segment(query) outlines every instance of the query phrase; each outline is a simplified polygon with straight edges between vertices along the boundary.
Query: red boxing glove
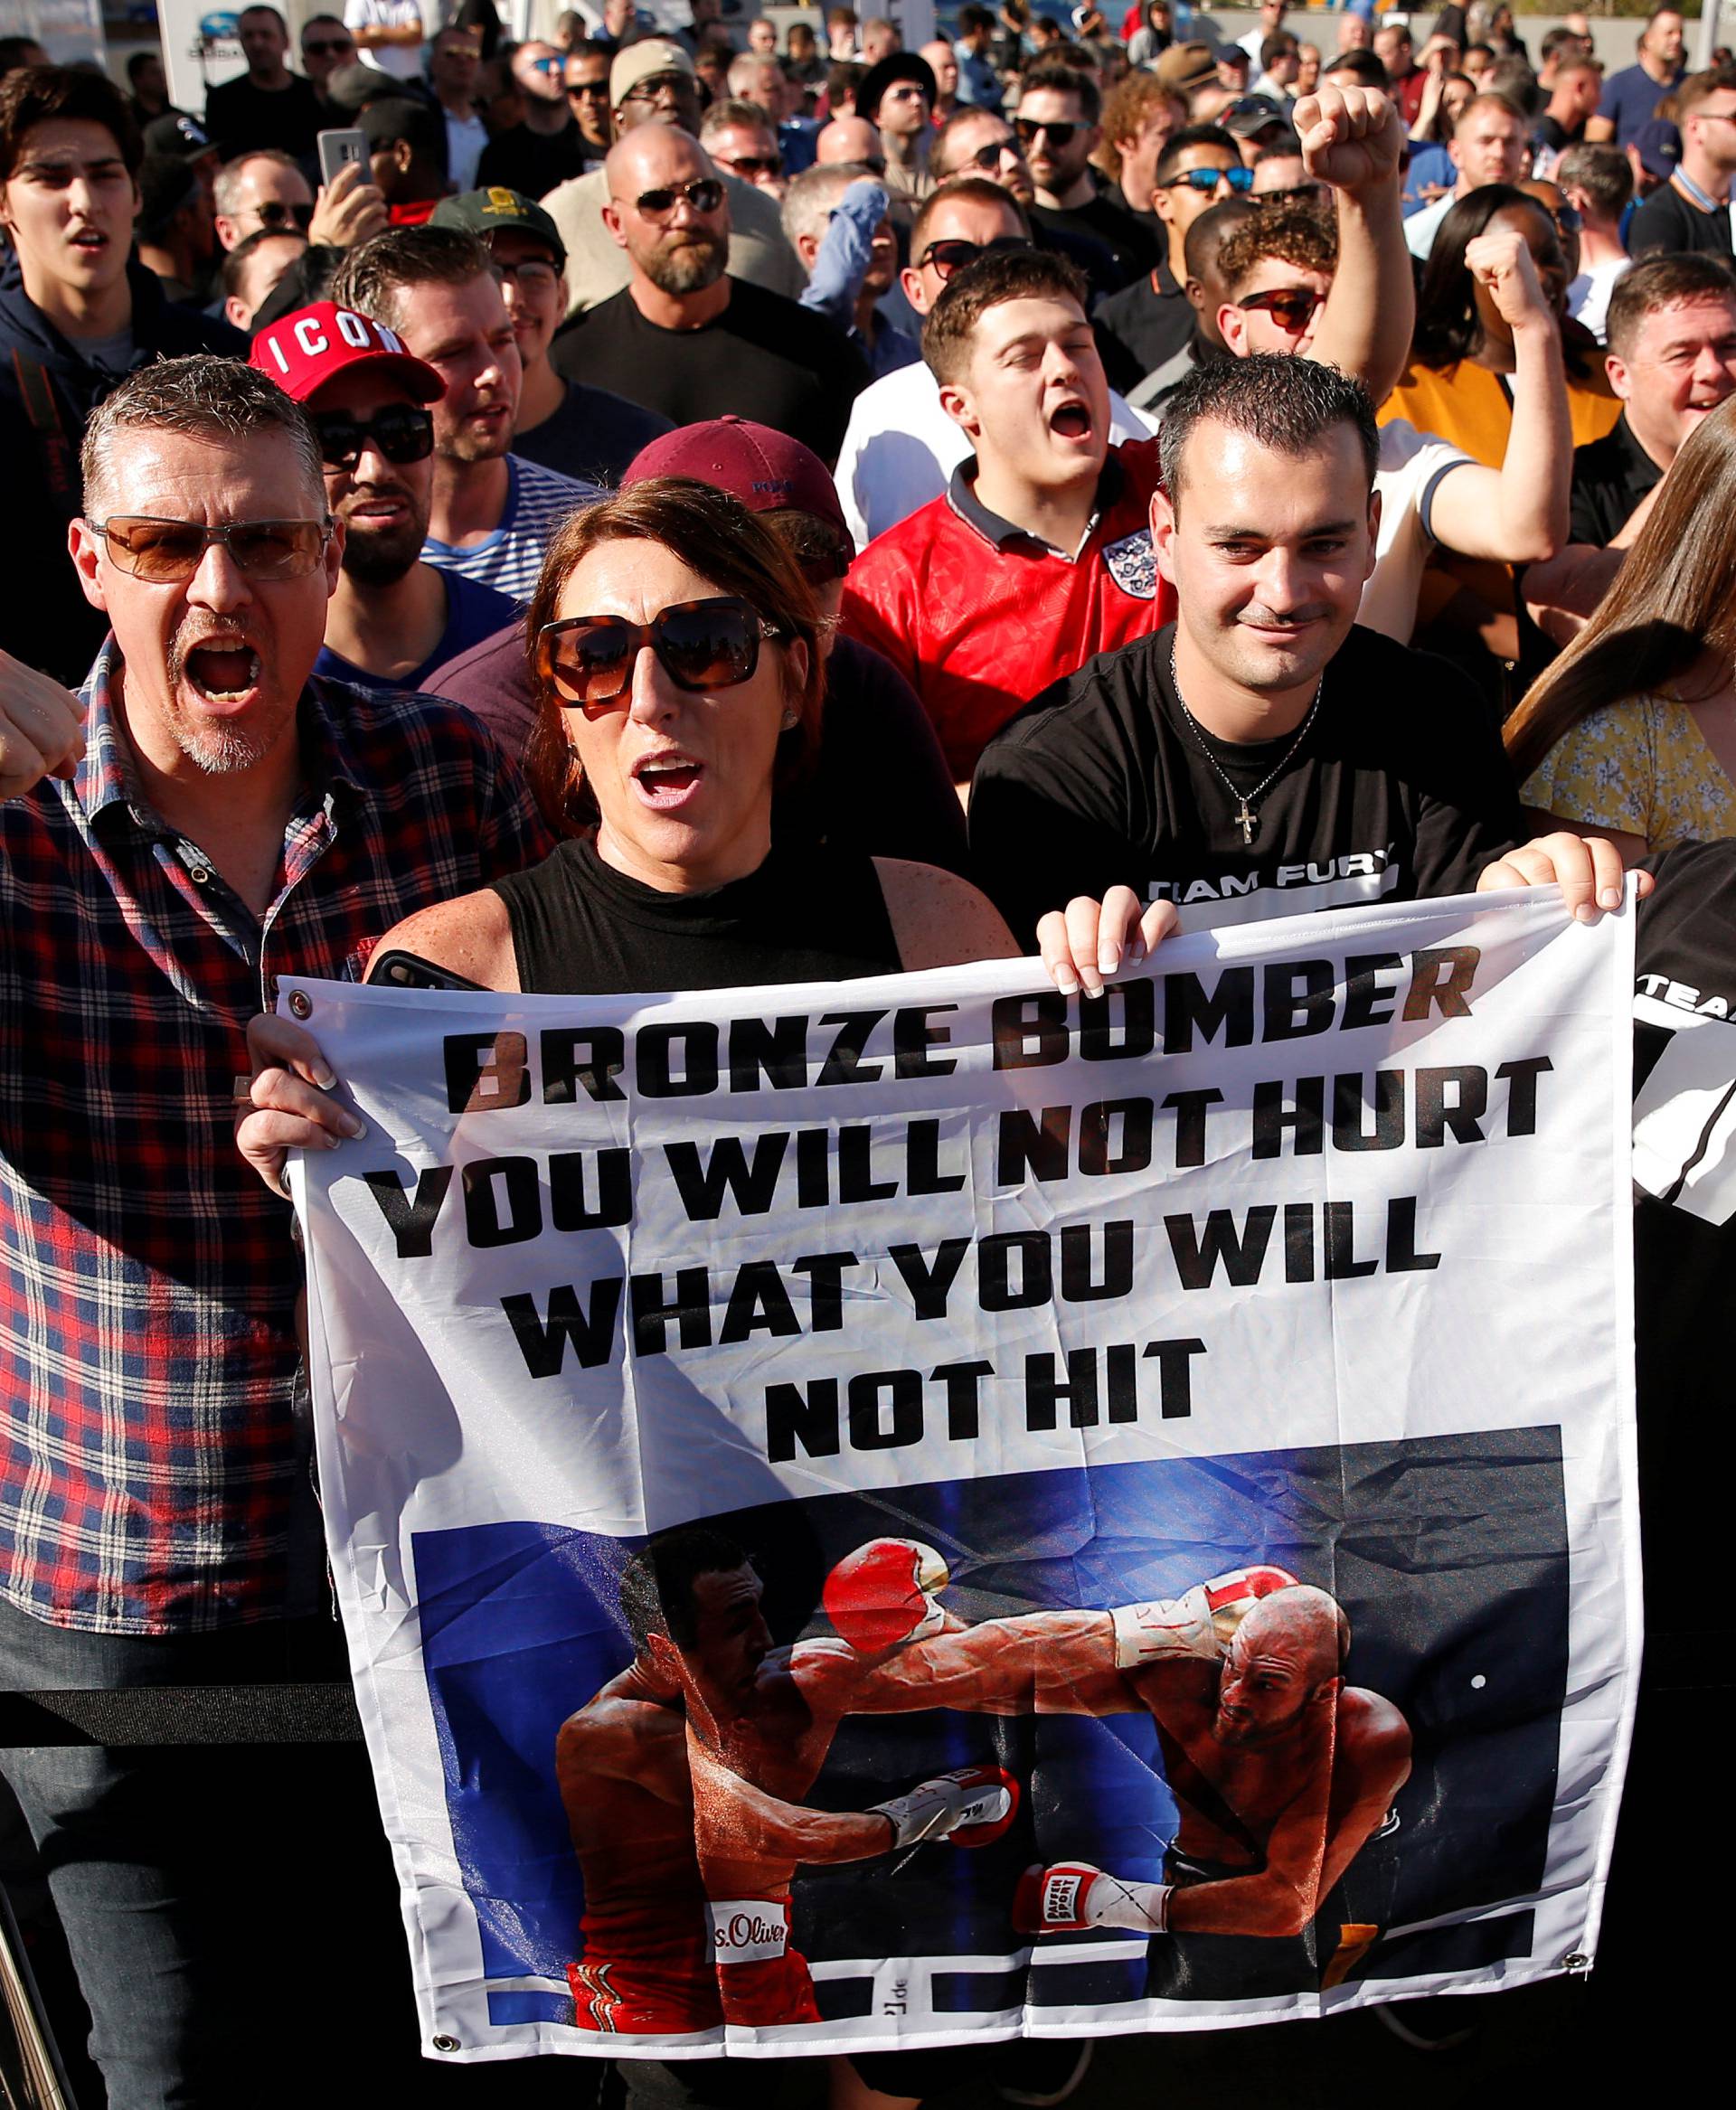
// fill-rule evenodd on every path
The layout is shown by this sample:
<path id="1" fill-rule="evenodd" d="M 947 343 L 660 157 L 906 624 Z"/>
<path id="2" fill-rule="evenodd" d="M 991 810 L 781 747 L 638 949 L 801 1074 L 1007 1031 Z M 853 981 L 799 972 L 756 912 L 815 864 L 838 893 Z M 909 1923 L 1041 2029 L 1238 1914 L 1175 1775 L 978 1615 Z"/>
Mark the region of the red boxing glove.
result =
<path id="1" fill-rule="evenodd" d="M 936 1595 L 949 1580 L 945 1560 L 936 1550 L 918 1541 L 888 1538 L 871 1540 L 842 1559 L 828 1575 L 823 1591 L 823 1607 L 839 1636 L 862 1653 L 876 1653 L 939 1632 L 946 1616 Z"/>
<path id="2" fill-rule="evenodd" d="M 1105 1927 L 1152 1935 L 1167 1932 L 1167 1912 L 1171 1886 L 1122 1879 L 1086 1862 L 1062 1862 L 1027 1869 L 1016 1887 L 1011 1917 L 1016 1931 L 1027 1934 L 1080 1933 Z"/>

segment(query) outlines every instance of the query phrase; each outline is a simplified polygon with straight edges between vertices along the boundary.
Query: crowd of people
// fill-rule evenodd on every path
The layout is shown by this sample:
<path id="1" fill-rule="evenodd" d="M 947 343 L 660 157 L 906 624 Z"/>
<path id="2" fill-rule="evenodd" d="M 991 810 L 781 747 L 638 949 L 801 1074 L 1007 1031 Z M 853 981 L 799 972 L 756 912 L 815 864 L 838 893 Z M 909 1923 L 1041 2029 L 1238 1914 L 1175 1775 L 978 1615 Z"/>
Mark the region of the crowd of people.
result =
<path id="1" fill-rule="evenodd" d="M 388 932 L 439 979 L 503 990 L 627 991 L 835 979 L 1035 951 L 1062 993 L 1090 995 L 1175 929 L 1513 884 L 1559 884 L 1593 918 L 1641 863 L 1642 1078 L 1675 1076 L 1656 1041 L 1736 1010 L 1735 384 L 1736 61 L 1687 71 L 1682 15 L 1655 8 L 1629 67 L 1605 75 L 1583 15 L 1526 48 L 1506 7 L 1447 5 L 1430 31 L 1345 8 L 1315 44 L 1269 0 L 1240 42 L 1178 0 L 1056 21 L 1020 0 L 959 9 L 953 36 L 907 52 L 893 24 L 840 6 L 785 33 L 704 0 L 668 35 L 625 0 L 586 0 L 547 42 L 510 42 L 489 0 L 466 0 L 429 40 L 416 0 L 352 0 L 290 33 L 275 6 L 241 10 L 246 71 L 182 111 L 154 54 L 109 80 L 0 42 L 0 442 L 11 465 L 0 643 L 0 873 L 10 935 L 3 991 L 0 1686 L 128 1689 L 342 1677 L 308 1465 L 284 1152 L 339 1147 L 355 1127 L 316 1041 L 273 1009 L 280 975 L 362 976 Z M 110 2107 L 305 2101 L 343 2030 L 352 2085 L 531 2105 L 556 2085 L 530 2068 L 418 2065 L 393 1878 L 356 1750 L 0 1751 L 65 1928 Z M 1716 1318 L 1731 1280 L 1718 1124 L 1736 1068 L 1701 1032 L 1694 1088 L 1723 1098 L 1678 1162 L 1653 1132 L 1638 1208 L 1641 1485 L 1648 1550 L 1707 1540 L 1725 1429 Z M 1679 1688 L 1704 1676 L 1707 1602 L 1648 1578 L 1649 1662 Z M 843 2104 L 920 2101 L 967 2069 L 892 2058 L 834 2077 Z M 628 2069 L 632 2102 L 734 2101 L 704 2062 Z M 1622 1842 L 1603 1953 L 1638 1955 L 1640 1907 Z M 354 129 L 365 155 L 323 177 L 319 135 Z M 380 2027 L 354 2039 L 345 2005 L 364 1979 Z M 1662 1774 L 1642 1703 L 1634 1780 Z M 1651 1868 L 1649 1916 L 1675 1911 L 1675 1879 Z M 296 2024 L 262 2035 L 259 1992 Z"/>

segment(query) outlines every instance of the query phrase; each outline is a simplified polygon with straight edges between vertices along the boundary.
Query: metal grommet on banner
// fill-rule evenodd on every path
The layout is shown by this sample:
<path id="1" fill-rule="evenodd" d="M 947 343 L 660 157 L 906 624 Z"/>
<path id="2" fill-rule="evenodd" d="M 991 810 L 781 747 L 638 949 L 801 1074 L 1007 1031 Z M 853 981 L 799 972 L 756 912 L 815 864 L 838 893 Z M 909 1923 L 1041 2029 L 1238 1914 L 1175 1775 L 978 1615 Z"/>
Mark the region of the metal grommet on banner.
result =
<path id="1" fill-rule="evenodd" d="M 460 2040 L 448 2035 L 437 2035 L 431 2040 L 433 2049 L 443 2053 L 455 2051 L 461 2048 Z"/>
<path id="2" fill-rule="evenodd" d="M 312 999 L 304 992 L 298 990 L 291 993 L 288 1001 L 288 1007 L 293 1016 L 298 1019 L 305 1020 L 310 1015 L 313 1008 Z"/>
<path id="3" fill-rule="evenodd" d="M 1575 1951 L 1564 1955 L 1561 1960 L 1561 1968 L 1568 1971 L 1576 1972 L 1587 1970 L 1591 1966 L 1592 1959 L 1590 1955 Z"/>

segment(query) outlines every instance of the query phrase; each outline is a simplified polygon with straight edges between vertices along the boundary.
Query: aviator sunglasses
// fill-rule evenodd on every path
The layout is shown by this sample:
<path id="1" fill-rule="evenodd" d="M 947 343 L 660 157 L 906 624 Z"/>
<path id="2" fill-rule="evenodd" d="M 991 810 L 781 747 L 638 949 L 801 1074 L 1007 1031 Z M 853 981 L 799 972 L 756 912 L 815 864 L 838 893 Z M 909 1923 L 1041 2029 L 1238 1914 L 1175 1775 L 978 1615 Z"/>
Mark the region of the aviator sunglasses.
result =
<path id="1" fill-rule="evenodd" d="M 317 414 L 313 419 L 324 464 L 344 471 L 355 467 L 364 449 L 372 446 L 388 463 L 401 464 L 428 458 L 433 447 L 433 419 L 428 409 L 403 404 L 384 406 L 365 421 L 343 411 Z"/>
<path id="2" fill-rule="evenodd" d="M 671 605 L 643 625 L 615 616 L 573 617 L 542 626 L 536 638 L 538 671 L 565 702 L 592 713 L 622 702 L 628 694 L 638 654 L 648 645 L 675 686 L 695 693 L 729 687 L 750 679 L 757 668 L 761 639 L 778 639 L 786 634 L 738 597 L 719 597 Z"/>
<path id="3" fill-rule="evenodd" d="M 651 189 L 639 194 L 633 202 L 636 210 L 646 219 L 656 220 L 672 214 L 678 203 L 684 200 L 696 214 L 703 216 L 715 212 L 725 196 L 722 184 L 714 178 L 702 178 Z"/>
<path id="4" fill-rule="evenodd" d="M 272 520 L 241 522 L 220 525 L 146 516 L 112 516 L 105 522 L 87 521 L 89 528 L 104 540 L 109 560 L 121 571 L 152 584 L 184 584 L 194 577 L 210 544 L 222 543 L 238 570 L 251 579 L 269 583 L 304 577 L 314 570 L 331 534 L 331 520 Z"/>

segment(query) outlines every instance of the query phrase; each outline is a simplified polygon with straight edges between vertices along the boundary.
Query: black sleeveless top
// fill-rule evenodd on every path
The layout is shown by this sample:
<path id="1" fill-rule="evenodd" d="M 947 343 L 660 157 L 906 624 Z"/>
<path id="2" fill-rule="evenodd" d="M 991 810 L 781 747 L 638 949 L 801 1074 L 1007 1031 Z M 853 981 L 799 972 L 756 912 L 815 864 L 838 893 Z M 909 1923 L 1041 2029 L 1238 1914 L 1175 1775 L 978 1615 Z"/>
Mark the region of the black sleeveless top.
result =
<path id="1" fill-rule="evenodd" d="M 711 890 L 682 894 L 658 892 L 606 863 L 590 835 L 563 843 L 539 866 L 493 883 L 507 907 L 521 988 L 526 994 L 627 994 L 857 978 L 901 972 L 901 962 L 877 873 L 868 855 L 796 844 L 774 849 L 754 873 Z"/>

